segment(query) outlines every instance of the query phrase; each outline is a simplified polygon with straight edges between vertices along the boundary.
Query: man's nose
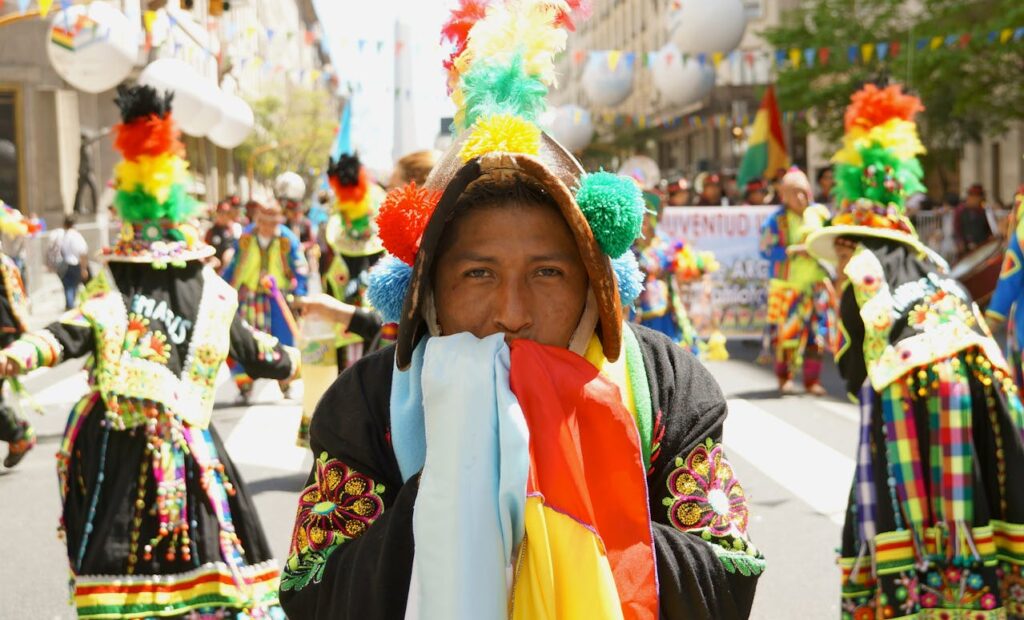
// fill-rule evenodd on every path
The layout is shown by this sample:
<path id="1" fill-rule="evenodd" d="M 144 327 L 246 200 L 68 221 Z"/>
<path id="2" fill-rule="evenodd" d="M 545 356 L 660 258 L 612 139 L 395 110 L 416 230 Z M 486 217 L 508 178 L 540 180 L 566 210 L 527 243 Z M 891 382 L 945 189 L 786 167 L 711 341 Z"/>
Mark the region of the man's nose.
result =
<path id="1" fill-rule="evenodd" d="M 525 286 L 518 282 L 509 282 L 502 285 L 499 291 L 495 311 L 494 321 L 496 325 L 502 332 L 512 335 L 518 334 L 532 325 L 532 319 L 526 297 L 527 293 Z"/>

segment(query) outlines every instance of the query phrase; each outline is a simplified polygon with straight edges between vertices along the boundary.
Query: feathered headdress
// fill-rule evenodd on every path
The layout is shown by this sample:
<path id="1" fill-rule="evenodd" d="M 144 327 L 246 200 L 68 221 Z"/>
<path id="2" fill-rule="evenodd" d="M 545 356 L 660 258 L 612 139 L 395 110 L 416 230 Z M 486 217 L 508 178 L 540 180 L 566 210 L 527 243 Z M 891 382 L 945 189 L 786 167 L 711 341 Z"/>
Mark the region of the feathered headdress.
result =
<path id="1" fill-rule="evenodd" d="M 576 228 L 582 252 L 595 287 L 610 283 L 614 301 L 601 294 L 603 328 L 610 325 L 605 340 L 614 340 L 620 322 L 619 303 L 631 303 L 639 293 L 639 271 L 629 247 L 639 235 L 645 208 L 642 193 L 631 179 L 604 172 L 585 175 L 576 160 L 537 126 L 549 88 L 555 85 L 555 56 L 566 48 L 567 30 L 588 7 L 582 0 L 461 0 L 442 30 L 442 39 L 452 44 L 453 52 L 445 62 L 452 99 L 456 105 L 455 126 L 461 134 L 423 187 L 411 184 L 390 192 L 377 219 L 382 243 L 392 256 L 380 262 L 371 277 L 370 300 L 387 321 L 400 321 L 410 282 L 415 280 L 426 230 L 435 224 L 435 213 L 452 209 L 459 193 L 444 191 L 465 176 L 467 184 L 496 170 L 538 184 L 555 198 L 571 227 Z M 604 342 L 609 356 L 617 357 L 618 343 Z M 400 329 L 400 359 L 405 351 Z M 425 261 L 433 260 L 431 248 Z"/>
<path id="2" fill-rule="evenodd" d="M 343 255 L 367 255 L 380 252 L 381 248 L 374 221 L 374 217 L 383 198 L 383 191 L 377 186 L 369 181 L 369 177 L 357 154 L 341 153 L 337 159 L 328 158 L 327 178 L 336 198 L 335 207 L 338 217 L 331 218 L 327 233 L 329 242 Z"/>
<path id="3" fill-rule="evenodd" d="M 114 202 L 124 223 L 118 244 L 103 250 L 105 260 L 120 262 L 150 262 L 158 265 L 179 264 L 213 255 L 213 248 L 204 244 L 195 229 L 186 223 L 196 210 L 196 202 L 187 194 L 188 164 L 183 158 L 184 148 L 173 118 L 171 105 L 173 97 L 171 93 L 160 94 L 149 86 L 119 86 L 116 102 L 121 111 L 122 123 L 116 126 L 115 146 L 125 158 L 115 168 L 117 193 Z"/>
<path id="4" fill-rule="evenodd" d="M 22 213 L 0 200 L 0 233 L 13 237 L 26 235 L 35 231 L 29 221 L 24 217 Z"/>
<path id="5" fill-rule="evenodd" d="M 905 212 L 906 197 L 925 189 L 922 183 L 923 170 L 917 157 L 925 152 L 913 118 L 924 109 L 919 98 L 904 93 L 898 84 L 882 88 L 869 84 L 853 95 L 845 116 L 845 133 L 842 147 L 833 158 L 836 168 L 836 196 L 840 203 L 839 211 L 829 226 L 813 234 L 808 240 L 809 250 L 820 258 L 834 262 L 838 259 L 832 245 L 837 236 L 866 236 L 887 238 L 906 243 L 924 252 L 928 251 L 918 238 L 913 225 Z"/>

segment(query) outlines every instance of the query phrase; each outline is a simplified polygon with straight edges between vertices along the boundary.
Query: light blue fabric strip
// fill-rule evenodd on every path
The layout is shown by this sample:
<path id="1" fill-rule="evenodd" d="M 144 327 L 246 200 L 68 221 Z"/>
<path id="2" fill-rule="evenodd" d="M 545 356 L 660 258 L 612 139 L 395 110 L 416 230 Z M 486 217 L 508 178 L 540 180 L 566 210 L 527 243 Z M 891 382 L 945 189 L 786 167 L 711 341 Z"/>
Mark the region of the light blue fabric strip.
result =
<path id="1" fill-rule="evenodd" d="M 415 474 L 417 461 L 423 465 L 413 519 L 415 546 L 415 571 L 418 600 L 409 600 L 419 618 L 436 618 L 496 620 L 507 617 L 508 589 L 506 570 L 523 535 L 526 485 L 529 465 L 529 441 L 525 419 L 509 385 L 510 354 L 501 334 L 480 340 L 467 333 L 429 339 L 418 348 L 409 372 L 396 374 L 395 383 L 405 392 L 392 396 L 392 440 L 404 478 Z M 421 387 L 421 412 L 415 413 L 416 383 Z"/>

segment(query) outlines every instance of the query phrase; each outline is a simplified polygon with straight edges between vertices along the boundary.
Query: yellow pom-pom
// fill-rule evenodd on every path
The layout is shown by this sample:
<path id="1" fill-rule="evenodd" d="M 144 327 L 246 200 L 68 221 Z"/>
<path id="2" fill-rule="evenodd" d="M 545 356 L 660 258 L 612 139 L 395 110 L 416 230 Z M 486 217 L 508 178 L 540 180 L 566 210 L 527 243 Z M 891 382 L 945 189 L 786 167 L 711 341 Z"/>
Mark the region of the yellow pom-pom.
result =
<path id="1" fill-rule="evenodd" d="M 926 149 L 921 142 L 917 132 L 916 123 L 896 118 L 868 130 L 858 127 L 853 129 L 844 136 L 843 147 L 833 158 L 833 162 L 859 166 L 863 164 L 859 150 L 877 143 L 883 147 L 892 151 L 900 160 L 906 160 L 925 153 Z"/>
<path id="2" fill-rule="evenodd" d="M 115 172 L 117 179 L 117 190 L 132 192 L 139 189 L 152 196 L 161 204 L 167 201 L 173 184 L 186 182 L 188 165 L 185 160 L 175 154 L 162 154 L 157 156 L 141 156 L 135 161 L 125 160 L 116 165 Z"/>
<path id="3" fill-rule="evenodd" d="M 498 114 L 479 119 L 474 125 L 469 137 L 460 151 L 460 158 L 464 163 L 476 157 L 489 153 L 499 152 L 538 155 L 540 146 L 541 132 L 537 126 L 521 118 L 506 114 Z"/>

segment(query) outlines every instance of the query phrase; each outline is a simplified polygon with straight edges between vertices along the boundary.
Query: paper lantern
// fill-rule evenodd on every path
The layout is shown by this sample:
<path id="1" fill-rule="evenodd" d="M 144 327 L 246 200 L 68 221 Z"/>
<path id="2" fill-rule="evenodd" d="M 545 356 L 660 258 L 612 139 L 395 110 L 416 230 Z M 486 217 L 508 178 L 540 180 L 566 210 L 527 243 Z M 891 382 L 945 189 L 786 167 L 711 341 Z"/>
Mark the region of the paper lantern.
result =
<path id="1" fill-rule="evenodd" d="M 632 92 L 635 60 L 635 54 L 611 51 L 591 53 L 583 72 L 581 80 L 583 89 L 594 104 L 601 106 L 615 106 L 626 100 Z"/>
<path id="2" fill-rule="evenodd" d="M 701 63 L 693 57 L 683 58 L 675 44 L 670 43 L 655 53 L 651 59 L 650 66 L 653 83 L 661 95 L 668 103 L 676 105 L 688 105 L 701 100 L 710 94 L 715 82 L 715 73 L 711 65 Z"/>
<path id="3" fill-rule="evenodd" d="M 304 198 L 306 190 L 306 183 L 297 173 L 289 171 L 280 174 L 276 177 L 274 185 L 276 197 L 280 200 L 290 200 L 298 202 Z"/>
<path id="4" fill-rule="evenodd" d="M 680 51 L 687 54 L 710 54 L 717 53 L 728 54 L 738 47 L 743 37 L 747 23 L 745 10 L 742 0 L 680 0 L 669 16 L 669 29 L 671 41 L 675 43 Z"/>
<path id="5" fill-rule="evenodd" d="M 660 168 L 654 160 L 649 157 L 641 155 L 629 157 L 623 163 L 617 173 L 637 180 L 641 187 L 646 190 L 655 188 L 661 182 L 661 175 Z"/>
<path id="6" fill-rule="evenodd" d="M 221 103 L 223 116 L 219 123 L 209 130 L 207 136 L 210 141 L 221 148 L 230 149 L 237 147 L 248 137 L 255 127 L 255 119 L 251 107 L 242 99 L 236 95 L 230 95 L 224 94 Z"/>
<path id="7" fill-rule="evenodd" d="M 547 128 L 548 133 L 565 148 L 572 152 L 577 152 L 582 150 L 590 144 L 593 134 L 593 126 L 590 113 L 586 110 L 574 105 L 564 105 L 554 110 L 554 114 L 544 119 L 548 121 Z"/>
<path id="8" fill-rule="evenodd" d="M 97 1 L 87 5 L 73 5 L 54 14 L 48 33 L 46 48 L 50 63 L 59 76 L 76 89 L 90 93 L 100 93 L 114 88 L 129 76 L 137 58 L 139 29 L 133 26 L 124 14 L 109 4 Z"/>
<path id="9" fill-rule="evenodd" d="M 201 76 L 194 68 L 183 61 L 172 58 L 163 58 L 150 63 L 143 71 L 138 80 L 140 84 L 148 85 L 160 91 L 170 91 L 174 93 L 173 107 L 175 119 L 183 133 L 196 137 L 202 137 L 221 120 L 223 113 L 221 100 L 223 96 L 220 90 L 212 81 Z"/>

